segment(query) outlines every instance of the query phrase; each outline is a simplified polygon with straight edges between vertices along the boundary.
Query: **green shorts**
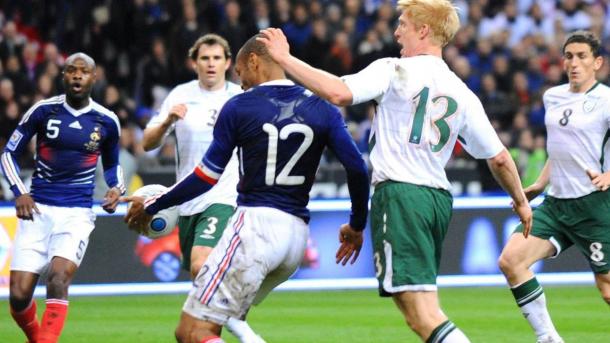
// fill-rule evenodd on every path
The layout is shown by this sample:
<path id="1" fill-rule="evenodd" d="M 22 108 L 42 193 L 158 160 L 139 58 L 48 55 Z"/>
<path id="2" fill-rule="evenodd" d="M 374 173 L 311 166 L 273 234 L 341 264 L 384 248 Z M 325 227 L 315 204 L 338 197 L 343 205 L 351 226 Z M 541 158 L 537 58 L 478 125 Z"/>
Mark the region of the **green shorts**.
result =
<path id="1" fill-rule="evenodd" d="M 453 199 L 450 193 L 444 190 L 404 183 L 386 181 L 376 186 L 371 205 L 371 223 L 375 265 L 380 295 L 387 296 L 397 292 L 408 291 L 436 291 L 436 280 L 440 263 L 443 241 L 446 234 L 452 213 L 452 205 Z"/>
<path id="2" fill-rule="evenodd" d="M 180 246 L 182 254 L 182 267 L 189 272 L 190 269 L 191 251 L 194 246 L 199 246 L 214 247 L 220 238 L 230 218 L 236 209 L 230 205 L 220 204 L 213 204 L 201 213 L 189 216 L 181 216 L 178 221 L 179 231 Z"/>
<path id="3" fill-rule="evenodd" d="M 604 192 L 595 192 L 579 198 L 569 199 L 561 199 L 547 196 L 541 205 L 536 208 L 533 215 L 532 235 L 550 241 L 556 248 L 556 256 L 574 244 L 588 260 L 592 270 L 596 273 L 607 273 L 610 269 L 610 191 Z M 514 232 L 523 232 L 523 226 L 519 225 Z"/>

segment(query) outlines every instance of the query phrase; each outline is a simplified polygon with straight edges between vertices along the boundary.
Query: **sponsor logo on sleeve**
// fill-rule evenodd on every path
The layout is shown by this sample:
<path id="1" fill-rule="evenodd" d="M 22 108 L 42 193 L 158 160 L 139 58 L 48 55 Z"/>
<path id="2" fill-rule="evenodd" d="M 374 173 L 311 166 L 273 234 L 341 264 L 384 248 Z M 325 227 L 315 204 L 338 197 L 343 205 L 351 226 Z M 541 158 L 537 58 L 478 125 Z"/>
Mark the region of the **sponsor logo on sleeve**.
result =
<path id="1" fill-rule="evenodd" d="M 7 144 L 7 148 L 12 151 L 14 151 L 17 147 L 19 143 L 23 137 L 23 134 L 16 130 L 15 130 L 11 137 L 10 138 Z"/>

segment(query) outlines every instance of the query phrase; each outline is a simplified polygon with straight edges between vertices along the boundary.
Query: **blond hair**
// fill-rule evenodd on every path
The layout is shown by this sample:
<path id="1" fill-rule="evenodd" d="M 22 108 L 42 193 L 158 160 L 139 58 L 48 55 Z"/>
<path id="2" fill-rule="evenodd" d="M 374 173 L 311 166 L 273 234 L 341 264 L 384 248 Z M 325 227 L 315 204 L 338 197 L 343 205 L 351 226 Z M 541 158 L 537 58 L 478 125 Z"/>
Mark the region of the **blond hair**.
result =
<path id="1" fill-rule="evenodd" d="M 432 42 L 438 44 L 443 47 L 449 43 L 454 37 L 460 26 L 459 18 L 457 14 L 457 9 L 449 0 L 398 0 L 397 8 L 403 12 L 418 29 L 425 24 L 429 25 L 431 32 L 431 38 Z"/>
<path id="2" fill-rule="evenodd" d="M 212 34 L 207 34 L 199 38 L 193 45 L 189 50 L 188 54 L 192 61 L 197 60 L 199 49 L 202 45 L 219 45 L 223 48 L 225 57 L 227 60 L 231 60 L 231 51 L 228 43 L 226 39 L 225 39 L 219 35 L 211 33 Z"/>

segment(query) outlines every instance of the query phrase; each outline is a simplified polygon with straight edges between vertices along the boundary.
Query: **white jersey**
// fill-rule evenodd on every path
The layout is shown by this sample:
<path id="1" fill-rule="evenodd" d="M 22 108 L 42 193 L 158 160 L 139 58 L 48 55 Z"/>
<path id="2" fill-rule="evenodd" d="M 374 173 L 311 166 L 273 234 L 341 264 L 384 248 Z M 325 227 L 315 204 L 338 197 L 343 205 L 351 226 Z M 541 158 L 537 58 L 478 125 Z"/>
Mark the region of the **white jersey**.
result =
<path id="1" fill-rule="evenodd" d="M 173 89 L 163 103 L 157 115 L 150 120 L 148 127 L 160 125 L 167 117 L 171 108 L 176 104 L 186 104 L 187 110 L 184 120 L 179 120 L 167 131 L 166 136 L 175 129 L 176 135 L 176 171 L 177 179 L 180 180 L 190 174 L 201 161 L 213 139 L 213 129 L 217 118 L 222 107 L 229 98 L 242 92 L 241 88 L 237 85 L 227 81 L 223 89 L 216 91 L 206 91 L 199 86 L 198 79 L 179 85 Z M 237 191 L 236 187 L 239 179 L 237 159 L 235 153 L 217 184 L 208 192 L 190 201 L 180 205 L 180 215 L 185 216 L 201 213 L 212 204 L 218 203 L 236 206 Z"/>
<path id="2" fill-rule="evenodd" d="M 407 58 L 385 58 L 375 61 L 359 73 L 342 77 L 352 93 L 354 104 L 375 100 L 377 107 L 369 139 L 370 159 L 373 169 L 372 184 L 376 184 L 388 180 L 445 189 L 450 187 L 444 168 L 452 153 L 456 140 L 460 139 L 465 149 L 476 158 L 487 159 L 496 156 L 504 148 L 488 119 L 478 98 L 448 67 L 442 59 L 429 55 L 424 55 Z"/>
<path id="3" fill-rule="evenodd" d="M 559 198 L 575 198 L 584 196 L 597 190 L 586 173 L 588 169 L 600 173 L 610 170 L 610 147 L 607 143 L 610 136 L 610 88 L 602 84 L 598 83 L 585 93 L 574 93 L 569 90 L 569 83 L 548 89 L 543 96 L 545 111 L 545 123 L 547 130 L 547 149 L 549 158 L 550 176 L 550 187 L 548 191 L 548 195 Z"/>

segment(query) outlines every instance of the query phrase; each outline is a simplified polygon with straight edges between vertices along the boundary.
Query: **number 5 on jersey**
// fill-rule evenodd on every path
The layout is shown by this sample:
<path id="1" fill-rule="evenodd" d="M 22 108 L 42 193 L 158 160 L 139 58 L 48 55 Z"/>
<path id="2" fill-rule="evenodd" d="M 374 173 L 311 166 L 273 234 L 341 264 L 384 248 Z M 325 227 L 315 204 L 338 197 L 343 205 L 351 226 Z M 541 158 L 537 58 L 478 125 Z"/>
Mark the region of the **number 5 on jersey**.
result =
<path id="1" fill-rule="evenodd" d="M 278 128 L 269 123 L 265 123 L 262 128 L 269 136 L 265 180 L 266 185 L 270 186 L 275 185 L 302 185 L 305 181 L 305 176 L 291 176 L 290 173 L 302 155 L 307 151 L 313 140 L 314 135 L 313 131 L 309 126 L 302 124 L 290 124 L 285 126 L 278 132 Z M 276 170 L 278 150 L 278 143 L 280 139 L 285 141 L 292 133 L 296 133 L 304 135 L 304 140 L 280 172 L 276 178 Z"/>

